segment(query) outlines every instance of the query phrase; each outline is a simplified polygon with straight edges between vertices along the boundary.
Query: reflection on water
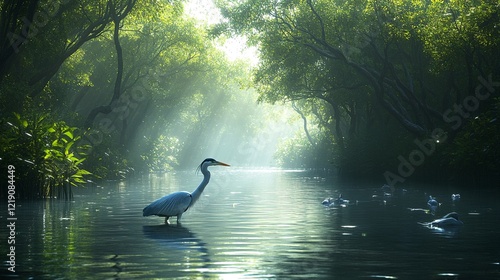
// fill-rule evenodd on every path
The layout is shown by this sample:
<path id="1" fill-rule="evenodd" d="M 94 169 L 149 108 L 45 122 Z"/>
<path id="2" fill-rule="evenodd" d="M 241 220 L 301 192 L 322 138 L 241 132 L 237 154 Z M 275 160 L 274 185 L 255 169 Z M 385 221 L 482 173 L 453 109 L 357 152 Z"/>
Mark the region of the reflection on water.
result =
<path id="1" fill-rule="evenodd" d="M 431 226 L 428 226 L 429 229 L 435 234 L 443 236 L 443 237 L 452 238 L 457 236 L 461 229 L 461 227 L 455 227 L 447 228 Z"/>
<path id="2" fill-rule="evenodd" d="M 363 187 L 337 183 L 329 178 L 297 172 L 233 170 L 227 171 L 213 170 L 211 182 L 196 205 L 183 215 L 183 225 L 165 225 L 160 217 L 142 217 L 142 209 L 152 201 L 171 192 L 181 190 L 192 191 L 202 179 L 192 172 L 146 177 L 124 183 L 111 183 L 105 187 L 77 189 L 74 202 L 54 201 L 50 200 L 33 203 L 19 203 L 17 208 L 16 241 L 16 270 L 21 279 L 162 279 L 167 278 L 190 279 L 196 278 L 223 279 L 323 278 L 328 279 L 376 278 L 389 279 L 500 279 L 500 248 L 499 233 L 500 203 L 497 194 L 477 191 L 461 192 L 461 201 L 451 202 L 451 192 L 433 193 L 442 204 L 434 217 L 426 211 L 410 211 L 427 207 L 429 185 L 419 189 L 409 186 L 407 192 L 390 196 L 377 194 L 381 184 Z M 459 212 L 464 227 L 442 230 L 426 227 L 419 223 L 429 222 L 451 211 Z M 343 206 L 323 206 L 322 201 L 328 197 L 338 198 L 340 193 L 350 201 Z M 3 240 L 0 244 L 3 253 L 7 251 L 7 244 Z M 0 276 L 14 276 L 4 268 Z M 0 227 L 1 236 L 6 236 L 6 228 Z"/>
<path id="3" fill-rule="evenodd" d="M 147 225 L 143 226 L 143 230 L 144 236 L 157 241 L 159 245 L 158 250 L 179 250 L 185 252 L 179 252 L 182 254 L 188 251 L 193 252 L 200 256 L 198 257 L 207 264 L 211 263 L 208 257 L 208 251 L 205 243 L 200 239 L 186 227 L 179 224 L 176 225 L 164 224 L 162 225 Z"/>

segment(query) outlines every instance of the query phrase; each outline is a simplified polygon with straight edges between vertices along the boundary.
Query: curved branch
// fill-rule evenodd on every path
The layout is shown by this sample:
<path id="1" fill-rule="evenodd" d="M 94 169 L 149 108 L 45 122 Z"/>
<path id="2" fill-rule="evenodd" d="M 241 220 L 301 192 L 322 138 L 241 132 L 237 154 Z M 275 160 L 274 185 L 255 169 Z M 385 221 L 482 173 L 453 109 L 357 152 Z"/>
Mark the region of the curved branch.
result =
<path id="1" fill-rule="evenodd" d="M 315 146 L 315 143 L 312 138 L 309 132 L 307 125 L 307 119 L 305 115 L 302 112 L 296 105 L 295 102 L 292 101 L 292 108 L 300 115 L 303 120 L 303 127 L 306 134 L 307 138 L 311 145 Z"/>
<path id="2" fill-rule="evenodd" d="M 307 0 L 307 3 L 311 10 L 318 20 L 320 24 L 321 30 L 321 39 L 324 41 L 326 41 L 326 34 L 325 30 L 324 23 L 321 17 L 315 9 L 313 5 L 311 0 Z"/>

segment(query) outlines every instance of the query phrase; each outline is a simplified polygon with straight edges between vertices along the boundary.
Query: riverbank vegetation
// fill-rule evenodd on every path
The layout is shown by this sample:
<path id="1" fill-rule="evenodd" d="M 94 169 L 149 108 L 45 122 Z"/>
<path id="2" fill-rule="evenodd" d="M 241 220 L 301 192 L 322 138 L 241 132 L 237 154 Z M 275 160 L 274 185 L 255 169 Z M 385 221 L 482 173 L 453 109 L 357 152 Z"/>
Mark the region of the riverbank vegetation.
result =
<path id="1" fill-rule="evenodd" d="M 498 145 L 493 144 L 500 132 L 498 92 L 500 88 L 500 6 L 497 1 L 392 1 L 370 0 L 337 1 L 309 0 L 273 1 L 240 1 L 220 0 L 219 5 L 223 14 L 228 20 L 214 28 L 215 32 L 226 32 L 248 36 L 249 40 L 259 47 L 261 63 L 253 78 L 263 102 L 290 104 L 303 119 L 305 132 L 293 140 L 289 140 L 279 155 L 282 163 L 294 165 L 300 162 L 310 166 L 321 167 L 330 164 L 338 168 L 342 176 L 385 179 L 391 185 L 404 182 L 407 178 L 450 179 L 472 179 L 476 183 L 482 178 L 498 173 L 500 165 Z"/>
<path id="2" fill-rule="evenodd" d="M 196 166 L 200 159 L 213 155 L 239 165 L 269 164 L 270 153 L 280 166 L 288 168 L 315 168 L 335 170 L 344 178 L 371 178 L 381 183 L 398 184 L 410 179 L 453 180 L 480 183 L 487 178 L 496 178 L 500 169 L 498 144 L 500 139 L 499 111 L 500 69 L 500 5 L 495 1 L 398 1 L 364 0 L 341 1 L 311 0 L 272 1 L 216 1 L 224 19 L 214 25 L 205 25 L 186 15 L 183 1 L 121 0 L 77 1 L 7 1 L 0 1 L 0 168 L 5 171 L 9 164 L 16 167 L 17 195 L 22 198 L 53 197 L 71 198 L 71 187 L 103 179 L 121 179 L 136 173 L 162 172 Z M 259 50 L 259 65 L 254 67 L 241 60 L 229 60 L 218 45 L 233 35 L 243 36 Z M 280 111 L 287 107 L 301 127 L 292 132 Z"/>
<path id="3" fill-rule="evenodd" d="M 215 43 L 217 39 L 209 36 L 206 26 L 201 26 L 183 12 L 183 1 L 104 0 L 87 2 L 75 1 L 0 1 L 1 13 L 0 89 L 1 169 L 12 164 L 16 169 L 17 195 L 22 198 L 51 197 L 71 197 L 71 187 L 103 179 L 121 179 L 134 173 L 161 172 L 195 166 L 201 158 L 212 152 L 206 142 L 216 143 L 227 156 L 234 154 L 238 147 L 227 142 L 251 138 L 260 128 L 254 115 L 266 115 L 255 106 L 256 93 L 247 88 L 250 82 L 247 64 L 240 61 L 229 61 Z"/>

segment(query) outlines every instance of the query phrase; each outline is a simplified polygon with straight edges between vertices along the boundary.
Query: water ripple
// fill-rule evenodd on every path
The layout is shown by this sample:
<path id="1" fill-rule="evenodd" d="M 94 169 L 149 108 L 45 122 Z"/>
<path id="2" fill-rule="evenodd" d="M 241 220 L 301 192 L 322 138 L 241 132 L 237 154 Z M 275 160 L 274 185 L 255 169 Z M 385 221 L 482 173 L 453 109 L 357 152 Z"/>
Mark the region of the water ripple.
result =
<path id="1" fill-rule="evenodd" d="M 422 227 L 417 223 L 433 219 L 429 214 L 407 210 L 425 206 L 425 196 L 417 191 L 400 200 L 396 198 L 385 204 L 369 203 L 374 189 L 350 190 L 326 178 L 301 172 L 290 172 L 253 170 L 249 171 L 231 171 L 221 176 L 214 172 L 212 181 L 196 205 L 183 215 L 183 224 L 165 225 L 160 217 L 142 217 L 142 208 L 155 199 L 186 185 L 196 186 L 198 178 L 193 178 L 191 173 L 169 174 L 160 178 L 149 177 L 142 180 L 111 184 L 102 188 L 75 191 L 76 202 L 46 201 L 23 205 L 20 209 L 17 229 L 16 252 L 20 262 L 19 278 L 66 279 L 162 279 L 167 277 L 181 279 L 266 279 L 270 278 L 339 279 L 367 278 L 390 279 L 439 279 L 464 278 L 499 279 L 498 233 L 500 229 L 499 223 L 488 223 L 500 219 L 499 204 L 492 194 L 480 197 L 481 203 L 474 202 L 464 191 L 459 211 L 464 214 L 464 226 L 461 231 L 446 238 L 441 234 Z M 324 208 L 321 200 L 342 191 L 350 199 L 369 202 L 334 208 Z M 7 234 L 5 227 L 0 229 L 2 236 Z"/>

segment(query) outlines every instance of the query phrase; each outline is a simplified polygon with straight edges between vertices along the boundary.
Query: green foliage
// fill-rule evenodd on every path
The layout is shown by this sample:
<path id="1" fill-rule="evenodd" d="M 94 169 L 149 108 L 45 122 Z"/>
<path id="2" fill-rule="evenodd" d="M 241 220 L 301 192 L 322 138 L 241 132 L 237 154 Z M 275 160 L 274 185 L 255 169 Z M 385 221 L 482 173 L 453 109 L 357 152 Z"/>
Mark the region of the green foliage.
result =
<path id="1" fill-rule="evenodd" d="M 450 166 L 455 170 L 460 171 L 472 170 L 477 175 L 481 173 L 496 172 L 498 171 L 500 152 L 498 148 L 498 143 L 500 143 L 500 126 L 498 118 L 500 117 L 500 98 L 495 98 L 493 106 L 481 114 L 472 118 L 458 134 L 453 141 L 453 145 L 444 150 L 447 157 L 446 164 Z"/>
<path id="2" fill-rule="evenodd" d="M 82 137 L 82 142 L 87 144 L 89 149 L 88 150 L 87 160 L 83 163 L 84 168 L 92 173 L 97 180 L 119 180 L 127 178 L 128 175 L 134 171 L 127 153 L 123 146 L 117 144 L 117 131 L 107 134 L 105 134 L 97 130 L 86 130 Z"/>
<path id="3" fill-rule="evenodd" d="M 160 135 L 159 137 L 155 139 L 149 140 L 150 144 L 147 143 L 145 144 L 151 147 L 148 152 L 140 156 L 144 163 L 148 167 L 147 172 L 159 172 L 172 171 L 179 164 L 177 160 L 179 153 L 181 148 L 179 139 L 173 137 L 169 137 L 164 135 Z"/>
<path id="4" fill-rule="evenodd" d="M 254 100 L 274 104 L 290 104 L 302 119 L 308 133 L 283 141 L 276 156 L 283 166 L 305 167 L 336 166 L 348 174 L 373 174 L 387 168 L 387 163 L 412 149 L 414 137 L 425 138 L 436 128 L 451 129 L 441 114 L 474 93 L 478 76 L 499 78 L 499 1 L 327 0 L 268 0 L 216 1 L 227 20 L 209 30 L 183 14 L 183 1 L 86 0 L 81 1 L 33 2 L 33 12 L 46 14 L 47 21 L 26 26 L 27 5 L 21 2 L 5 7 L 0 22 L 2 35 L 12 32 L 26 36 L 15 53 L 3 36 L 0 57 L 0 122 L 6 133 L 1 135 L 2 157 L 19 164 L 27 194 L 32 189 L 34 196 L 54 196 L 56 190 L 71 190 L 70 186 L 82 184 L 91 173 L 102 179 L 121 179 L 138 167 L 141 171 L 166 170 L 191 166 L 199 160 L 201 154 L 216 153 L 225 155 L 229 161 L 238 159 L 237 143 L 250 143 L 256 138 L 255 145 L 238 149 L 246 156 L 264 149 L 269 139 L 257 138 L 264 129 L 263 120 L 271 116 L 262 109 L 255 109 Z M 449 150 L 435 155 L 448 158 L 425 161 L 442 162 L 459 169 L 474 161 L 493 170 L 500 164 L 490 155 L 497 140 L 496 112 L 491 99 L 482 101 L 481 107 L 486 109 L 450 135 Z M 234 34 L 246 36 L 260 51 L 260 66 L 252 71 L 243 62 L 229 62 L 211 39 L 222 34 L 219 40 Z M 22 34 L 24 27 L 31 34 Z"/>
<path id="5" fill-rule="evenodd" d="M 272 103 L 287 102 L 298 104 L 308 122 L 317 124 L 325 150 L 333 151 L 335 160 L 347 174 L 380 174 L 400 155 L 414 150 L 414 138 L 427 138 L 435 128 L 451 129 L 441 113 L 462 102 L 466 96 L 474 95 L 478 76 L 499 75 L 499 1 L 433 1 L 387 0 L 313 1 L 309 0 L 269 1 L 221 1 L 217 2 L 228 21 L 214 28 L 214 32 L 231 32 L 248 36 L 260 49 L 261 63 L 254 76 L 261 100 Z M 471 121 L 470 127 L 463 126 L 455 142 L 446 143 L 457 153 L 455 163 L 471 161 L 481 163 L 485 160 L 469 156 L 483 154 L 476 150 L 480 143 L 490 143 L 486 138 L 497 132 L 484 116 Z M 310 162 L 316 155 L 303 137 L 287 142 L 277 157 L 293 162 Z M 426 159 L 426 165 L 435 166 L 443 154 L 435 153 L 434 158 Z M 472 135 L 480 136 L 475 144 L 469 140 Z M 484 106 L 491 104 L 491 100 L 486 100 Z M 489 160 L 495 167 L 499 162 Z M 380 149 L 381 145 L 389 149 Z"/>
<path id="6" fill-rule="evenodd" d="M 320 139 L 314 144 L 310 143 L 303 133 L 300 133 L 290 138 L 284 139 L 278 146 L 275 156 L 278 165 L 284 168 L 324 168 L 335 169 L 339 167 L 338 163 L 340 162 L 331 144 L 331 139 Z M 322 136 L 316 133 L 315 137 L 320 137 Z"/>
<path id="7" fill-rule="evenodd" d="M 494 59 L 492 55 L 496 54 L 500 43 L 500 35 L 498 27 L 500 7 L 497 1 L 432 1 L 425 10 L 420 10 L 420 17 L 424 19 L 420 23 L 416 28 L 419 35 L 425 43 L 426 51 L 431 54 L 435 61 L 436 70 L 450 69 L 456 69 L 456 65 L 457 61 L 469 60 L 469 64 L 474 60 L 478 60 L 488 64 L 498 62 L 497 58 L 493 61 L 483 60 L 485 56 Z"/>
<path id="8" fill-rule="evenodd" d="M 86 183 L 85 177 L 92 174 L 88 171 L 81 168 L 82 163 L 86 160 L 87 151 L 90 147 L 87 145 L 79 145 L 80 137 L 76 127 L 69 127 L 63 120 L 52 124 L 46 131 L 48 141 L 54 139 L 52 142 L 45 145 L 43 161 L 45 170 L 45 179 L 50 193 L 50 188 L 54 186 L 62 186 L 66 182 L 74 186 L 80 185 Z"/>
<path id="9" fill-rule="evenodd" d="M 47 22 L 24 27 L 31 32 L 17 52 L 6 61 L 3 55 L 4 46 L 0 47 L 0 120 L 8 133 L 2 136 L 2 162 L 16 163 L 23 172 L 21 185 L 27 186 L 23 195 L 32 197 L 54 196 L 62 190 L 70 192 L 72 186 L 84 183 L 90 174 L 99 179 L 123 179 L 136 169 L 142 171 L 169 170 L 190 165 L 195 158 L 197 163 L 201 156 L 212 151 L 210 145 L 227 141 L 237 142 L 258 133 L 261 118 L 256 116 L 261 112 L 254 109 L 256 94 L 247 89 L 251 83 L 249 71 L 241 62 L 229 62 L 208 35 L 208 31 L 183 13 L 183 1 L 154 1 L 116 0 L 33 2 L 34 12 L 47 14 Z M 12 31 L 22 35 L 23 17 L 15 18 L 14 6 L 1 14 L 2 31 L 10 32 L 8 22 L 15 23 Z M 14 112 L 30 112 L 20 114 L 16 120 L 9 120 Z M 227 155 L 235 155 L 234 150 L 226 151 Z"/>
<path id="10" fill-rule="evenodd" d="M 21 197 L 46 197 L 63 196 L 67 199 L 71 198 L 71 191 L 70 187 L 84 184 L 91 173 L 81 167 L 86 158 L 88 146 L 80 144 L 81 135 L 76 127 L 70 127 L 63 121 L 53 122 L 48 114 L 28 114 L 24 117 L 15 112 L 14 118 L 3 122 L 3 126 L 6 127 L 5 132 L 0 139 L 4 158 L 1 164 L 11 164 L 15 166 L 21 180 L 19 191 Z"/>

